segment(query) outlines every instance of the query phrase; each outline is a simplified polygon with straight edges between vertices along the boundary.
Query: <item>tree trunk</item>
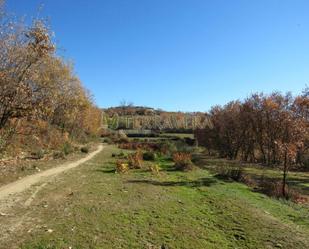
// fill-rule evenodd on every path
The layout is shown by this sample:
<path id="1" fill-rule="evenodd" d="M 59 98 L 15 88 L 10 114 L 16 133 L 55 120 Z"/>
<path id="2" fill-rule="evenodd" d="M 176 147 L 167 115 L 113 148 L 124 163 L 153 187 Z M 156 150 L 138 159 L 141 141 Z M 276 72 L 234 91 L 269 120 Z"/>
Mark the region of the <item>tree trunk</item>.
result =
<path id="1" fill-rule="evenodd" d="M 283 176 L 282 189 L 282 193 L 283 197 L 287 198 L 286 197 L 286 187 L 287 171 L 288 168 L 287 165 L 288 167 L 287 162 L 287 152 L 285 149 L 284 159 L 284 163 Z"/>

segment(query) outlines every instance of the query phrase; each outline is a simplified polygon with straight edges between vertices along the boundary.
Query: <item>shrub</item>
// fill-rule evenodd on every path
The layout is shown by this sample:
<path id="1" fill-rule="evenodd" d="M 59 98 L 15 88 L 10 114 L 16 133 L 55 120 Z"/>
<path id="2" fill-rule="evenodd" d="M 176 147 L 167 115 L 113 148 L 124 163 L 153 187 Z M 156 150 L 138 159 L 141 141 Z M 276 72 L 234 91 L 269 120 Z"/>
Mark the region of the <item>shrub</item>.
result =
<path id="1" fill-rule="evenodd" d="M 82 148 L 80 149 L 82 153 L 89 153 L 89 147 L 85 146 L 84 147 L 80 147 Z"/>
<path id="2" fill-rule="evenodd" d="M 123 161 L 119 160 L 117 160 L 116 164 L 116 168 L 115 173 L 121 173 L 119 174 L 126 173 L 129 169 L 129 165 Z"/>
<path id="3" fill-rule="evenodd" d="M 155 164 L 151 164 L 150 166 L 149 164 L 149 170 L 150 170 L 152 174 L 158 175 L 159 174 L 161 169 L 159 165 Z"/>
<path id="4" fill-rule="evenodd" d="M 152 161 L 156 160 L 157 157 L 156 153 L 149 151 L 148 152 L 144 152 L 143 155 L 143 160 L 148 161 Z"/>
<path id="5" fill-rule="evenodd" d="M 182 152 L 177 152 L 173 154 L 173 160 L 175 164 L 175 168 L 178 170 L 184 171 L 188 171 L 193 169 L 193 164 L 191 160 L 192 157 L 190 153 Z"/>
<path id="6" fill-rule="evenodd" d="M 143 155 L 141 151 L 137 151 L 136 153 L 130 154 L 128 156 L 128 163 L 130 168 L 138 169 L 142 168 L 142 165 Z"/>

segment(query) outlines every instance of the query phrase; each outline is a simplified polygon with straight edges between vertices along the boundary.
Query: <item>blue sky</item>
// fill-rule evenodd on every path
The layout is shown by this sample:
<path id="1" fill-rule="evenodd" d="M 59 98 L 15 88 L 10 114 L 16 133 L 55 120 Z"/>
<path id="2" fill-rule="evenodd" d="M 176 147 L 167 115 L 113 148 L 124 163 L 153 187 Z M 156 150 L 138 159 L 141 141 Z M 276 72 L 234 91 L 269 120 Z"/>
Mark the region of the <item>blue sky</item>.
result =
<path id="1" fill-rule="evenodd" d="M 298 94 L 309 82 L 309 0 L 302 0 L 142 0 L 7 0 L 8 9 L 18 15 L 23 14 L 29 17 L 37 15 L 38 6 L 43 3 L 44 7 L 40 15 L 50 17 L 52 27 L 61 54 L 75 62 L 76 72 L 86 86 L 94 94 L 96 102 L 100 107 L 116 106 L 123 98 L 137 105 L 143 105 L 170 110 L 197 111 L 207 111 L 213 105 L 226 103 L 231 100 L 242 99 L 257 91 L 270 92 L 276 90 Z"/>

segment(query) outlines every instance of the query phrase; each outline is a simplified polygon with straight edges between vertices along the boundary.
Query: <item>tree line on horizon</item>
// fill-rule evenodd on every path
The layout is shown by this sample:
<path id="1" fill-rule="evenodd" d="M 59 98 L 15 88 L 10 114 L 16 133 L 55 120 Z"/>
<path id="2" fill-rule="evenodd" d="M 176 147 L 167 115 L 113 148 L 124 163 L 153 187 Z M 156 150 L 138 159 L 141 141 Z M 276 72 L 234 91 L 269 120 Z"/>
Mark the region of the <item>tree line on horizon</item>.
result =
<path id="1" fill-rule="evenodd" d="M 5 10 L 4 1 L 0 1 L 0 124 L 0 150 L 4 150 L 15 139 L 21 139 L 21 143 L 29 137 L 50 137 L 46 144 L 51 143 L 51 139 L 59 138 L 59 144 L 65 136 L 80 139 L 96 133 L 100 125 L 101 113 L 100 109 L 96 107 L 89 92 L 84 87 L 79 78 L 75 75 L 73 65 L 57 54 L 56 46 L 53 40 L 52 32 L 44 20 L 36 19 L 29 25 L 21 18 L 11 15 Z"/>

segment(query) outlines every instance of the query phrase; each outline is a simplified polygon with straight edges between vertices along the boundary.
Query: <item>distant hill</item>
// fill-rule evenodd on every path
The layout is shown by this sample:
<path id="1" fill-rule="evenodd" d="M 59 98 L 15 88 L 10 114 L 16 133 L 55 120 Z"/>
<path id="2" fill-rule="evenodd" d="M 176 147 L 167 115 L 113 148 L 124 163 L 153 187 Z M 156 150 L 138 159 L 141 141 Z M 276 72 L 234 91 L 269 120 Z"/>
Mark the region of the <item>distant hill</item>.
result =
<path id="1" fill-rule="evenodd" d="M 156 109 L 149 107 L 128 105 L 130 106 L 125 106 L 111 107 L 106 109 L 102 109 L 103 113 L 103 122 L 106 127 L 113 129 L 136 129 L 159 130 L 172 131 L 176 132 L 179 131 L 183 132 L 186 131 L 191 132 L 197 128 L 202 128 L 209 125 L 208 113 L 196 112 L 191 113 L 179 112 L 168 112 L 160 109 Z"/>

